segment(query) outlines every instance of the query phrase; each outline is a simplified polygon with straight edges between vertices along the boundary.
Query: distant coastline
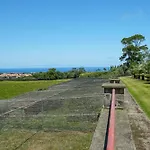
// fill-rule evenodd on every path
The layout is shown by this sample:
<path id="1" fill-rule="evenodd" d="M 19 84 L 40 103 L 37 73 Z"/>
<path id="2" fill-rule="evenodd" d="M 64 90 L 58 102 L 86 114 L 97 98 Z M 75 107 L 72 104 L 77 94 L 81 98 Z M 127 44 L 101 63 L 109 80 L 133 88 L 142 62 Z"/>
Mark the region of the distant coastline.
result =
<path id="1" fill-rule="evenodd" d="M 49 68 L 0 68 L 0 73 L 33 73 L 40 72 L 44 72 L 48 71 Z M 103 70 L 103 68 L 107 68 L 105 69 L 109 70 L 109 67 L 84 67 L 87 72 L 94 72 L 99 69 L 99 70 Z M 57 70 L 61 72 L 65 72 L 69 71 L 73 68 L 80 68 L 78 67 L 61 67 L 63 68 L 56 67 Z"/>

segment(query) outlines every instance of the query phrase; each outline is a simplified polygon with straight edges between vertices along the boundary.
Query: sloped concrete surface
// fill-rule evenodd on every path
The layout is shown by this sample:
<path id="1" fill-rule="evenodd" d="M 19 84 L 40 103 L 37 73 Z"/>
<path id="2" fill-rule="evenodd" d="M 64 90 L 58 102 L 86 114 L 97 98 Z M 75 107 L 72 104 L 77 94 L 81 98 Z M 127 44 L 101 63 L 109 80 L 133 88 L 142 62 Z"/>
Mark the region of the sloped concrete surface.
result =
<path id="1" fill-rule="evenodd" d="M 90 150 L 103 150 L 105 142 L 105 138 L 107 127 L 108 120 L 109 110 L 107 109 L 103 109 L 101 113 L 101 115 L 98 122 L 97 127 L 94 134 L 92 141 L 92 143 L 90 147 Z"/>

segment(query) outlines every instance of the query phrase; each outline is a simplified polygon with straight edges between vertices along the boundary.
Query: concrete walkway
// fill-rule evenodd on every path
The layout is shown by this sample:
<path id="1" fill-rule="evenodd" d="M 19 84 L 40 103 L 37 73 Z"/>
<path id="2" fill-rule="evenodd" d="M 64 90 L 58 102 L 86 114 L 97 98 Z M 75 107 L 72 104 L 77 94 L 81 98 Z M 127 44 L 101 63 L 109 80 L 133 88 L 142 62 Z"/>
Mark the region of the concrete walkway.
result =
<path id="1" fill-rule="evenodd" d="M 126 106 L 127 111 L 130 123 L 131 128 L 134 141 L 135 142 L 136 150 L 150 150 L 150 121 L 149 119 L 142 110 L 133 98 L 132 98 L 127 90 L 125 90 L 125 94 Z"/>
<path id="2" fill-rule="evenodd" d="M 130 124 L 127 111 L 125 110 L 116 110 L 116 140 L 115 138 L 116 144 L 116 150 L 136 150 L 134 142 L 132 136 L 132 132 L 130 126 Z"/>
<path id="3" fill-rule="evenodd" d="M 150 150 L 150 121 L 149 119 L 141 109 L 140 107 L 126 89 L 125 88 L 124 101 L 124 109 L 122 110 L 116 110 L 115 131 L 115 142 L 116 150 Z M 90 149 L 91 150 L 105 150 L 104 144 L 105 142 L 106 131 L 108 116 L 108 110 L 104 109 L 102 112 L 98 122 L 97 127 L 95 131 Z"/>
<path id="4" fill-rule="evenodd" d="M 107 124 L 108 120 L 109 110 L 107 109 L 102 109 L 102 111 L 98 122 L 97 127 L 96 129 L 93 137 L 91 147 L 90 145 L 90 150 L 102 150 L 104 149 L 105 141 L 105 137 L 107 128 Z"/>
<path id="5" fill-rule="evenodd" d="M 116 148 L 114 149 L 119 150 L 136 150 L 132 136 L 132 134 L 129 121 L 128 115 L 126 111 L 127 110 L 116 110 L 116 118 L 115 131 L 116 135 L 115 139 L 116 143 L 115 142 Z M 109 112 L 109 110 L 107 109 L 103 109 L 97 125 L 97 127 L 94 134 L 92 142 L 90 149 L 91 150 L 101 150 L 105 149 L 105 142 L 107 127 Z"/>

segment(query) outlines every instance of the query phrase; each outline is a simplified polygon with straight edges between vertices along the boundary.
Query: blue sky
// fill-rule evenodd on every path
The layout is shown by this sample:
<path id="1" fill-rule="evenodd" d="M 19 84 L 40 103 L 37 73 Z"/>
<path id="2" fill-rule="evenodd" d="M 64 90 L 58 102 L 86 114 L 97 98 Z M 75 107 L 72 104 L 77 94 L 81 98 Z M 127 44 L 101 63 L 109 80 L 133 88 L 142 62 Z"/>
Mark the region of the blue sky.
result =
<path id="1" fill-rule="evenodd" d="M 70 67 L 77 66 L 75 67 L 85 66 L 103 66 L 118 65 L 122 46 L 120 42 L 123 37 L 127 37 L 138 33 L 143 34 L 146 38 L 146 44 L 150 46 L 150 36 L 149 32 L 150 22 L 150 0 L 128 0 L 124 1 L 116 0 L 63 0 L 0 0 L 0 68 L 33 67 Z"/>

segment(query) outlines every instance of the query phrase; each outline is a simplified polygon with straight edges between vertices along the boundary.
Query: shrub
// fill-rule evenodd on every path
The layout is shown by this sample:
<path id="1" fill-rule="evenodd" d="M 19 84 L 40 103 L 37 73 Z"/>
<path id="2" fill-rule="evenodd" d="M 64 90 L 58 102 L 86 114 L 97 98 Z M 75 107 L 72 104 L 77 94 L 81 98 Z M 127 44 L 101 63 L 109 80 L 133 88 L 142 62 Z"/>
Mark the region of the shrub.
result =
<path id="1" fill-rule="evenodd" d="M 150 81 L 150 74 L 146 74 L 145 76 L 147 81 Z"/>

